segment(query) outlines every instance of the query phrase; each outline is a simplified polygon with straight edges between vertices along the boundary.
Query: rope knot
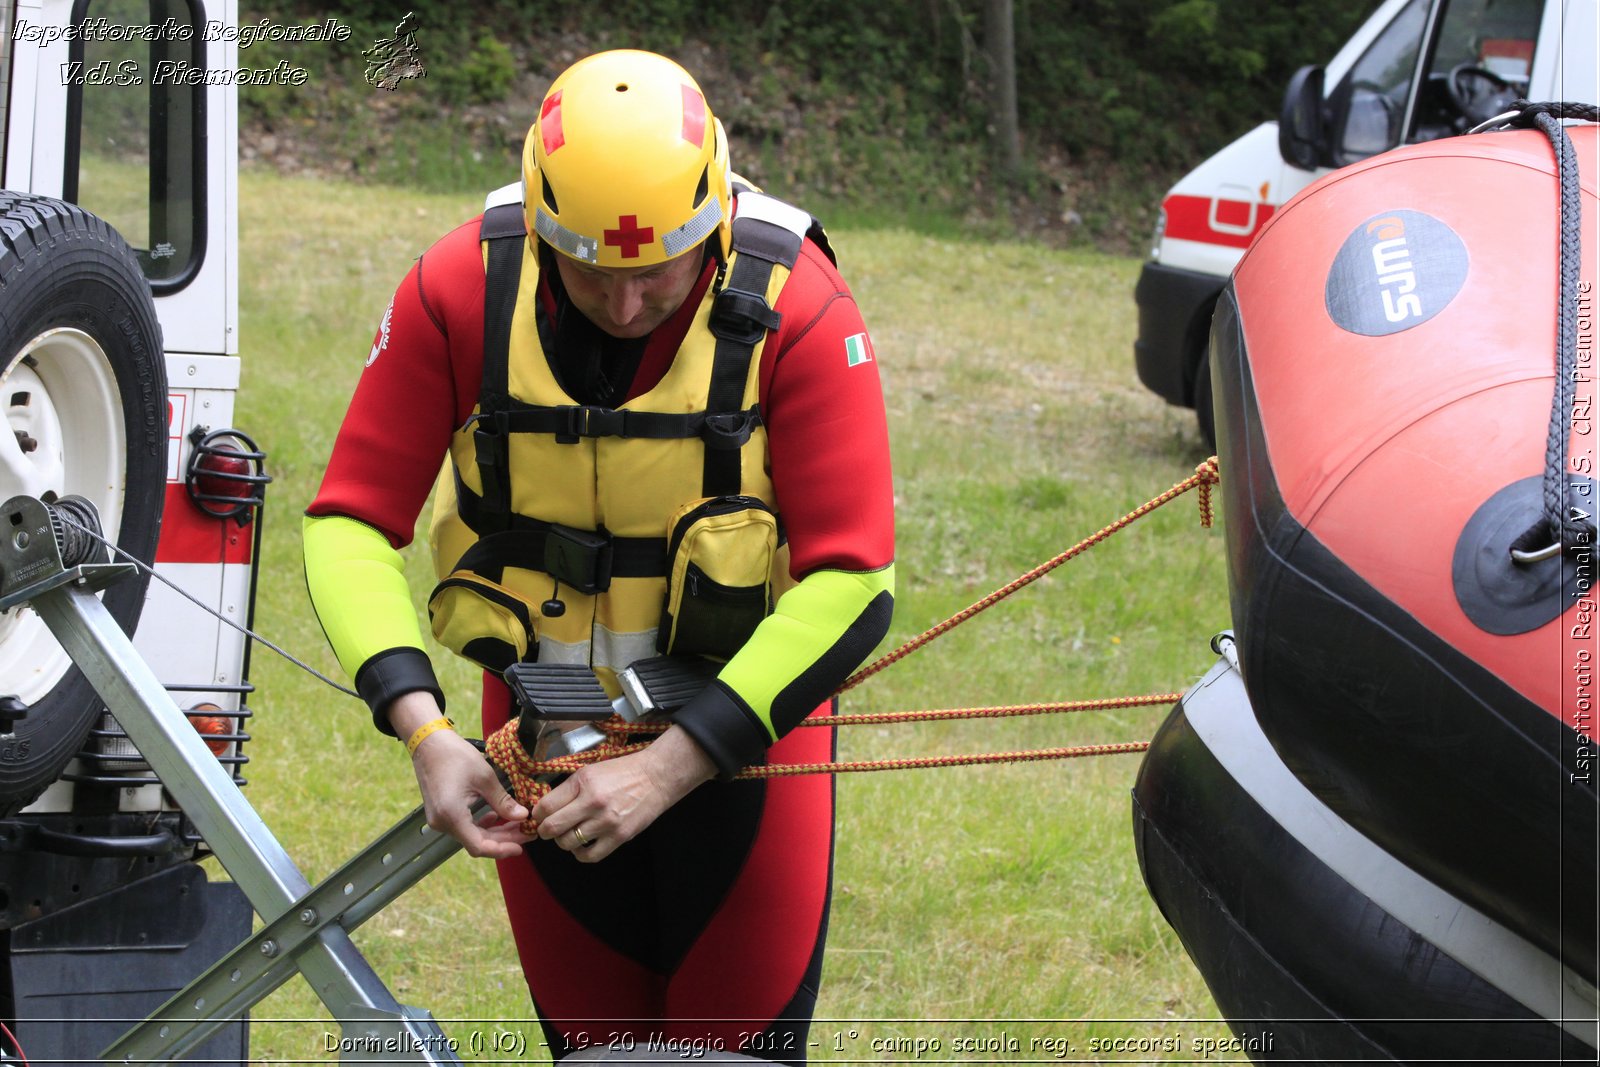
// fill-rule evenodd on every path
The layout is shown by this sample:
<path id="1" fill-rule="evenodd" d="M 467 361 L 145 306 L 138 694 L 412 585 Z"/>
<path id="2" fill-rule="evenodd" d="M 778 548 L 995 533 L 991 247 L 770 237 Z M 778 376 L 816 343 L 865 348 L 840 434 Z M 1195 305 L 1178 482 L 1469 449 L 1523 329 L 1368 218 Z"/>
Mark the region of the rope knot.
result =
<path id="1" fill-rule="evenodd" d="M 1214 519 L 1211 491 L 1212 487 L 1221 484 L 1218 456 L 1212 455 L 1194 468 L 1198 489 L 1197 496 L 1201 525 L 1206 528 L 1212 528 Z"/>
<path id="2" fill-rule="evenodd" d="M 530 811 L 549 790 L 549 785 L 537 779 L 538 767 L 522 746 L 517 735 L 518 719 L 514 718 L 485 739 L 485 756 L 508 781 L 513 797 Z M 518 826 L 525 833 L 534 834 L 538 824 L 530 817 Z"/>
<path id="3" fill-rule="evenodd" d="M 588 764 L 637 751 L 645 745 L 629 742 L 630 736 L 637 733 L 659 733 L 663 728 L 658 725 L 630 725 L 616 715 L 599 725 L 607 739 L 590 749 L 570 755 L 543 760 L 534 760 L 522 745 L 518 732 L 519 718 L 513 718 L 485 740 L 485 756 L 509 782 L 511 794 L 530 811 L 552 787 L 545 778 L 552 775 L 573 773 Z M 519 825 L 525 833 L 536 833 L 537 823 L 530 818 Z"/>

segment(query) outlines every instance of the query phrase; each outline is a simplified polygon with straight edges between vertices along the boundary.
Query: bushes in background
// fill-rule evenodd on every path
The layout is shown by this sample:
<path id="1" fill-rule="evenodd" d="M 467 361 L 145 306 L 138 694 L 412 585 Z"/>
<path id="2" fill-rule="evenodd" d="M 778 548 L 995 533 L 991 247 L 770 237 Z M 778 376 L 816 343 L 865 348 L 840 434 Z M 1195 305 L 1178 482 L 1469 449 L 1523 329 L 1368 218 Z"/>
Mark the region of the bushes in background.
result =
<path id="1" fill-rule="evenodd" d="M 331 68 L 303 88 L 249 87 L 243 98 L 247 150 L 268 136 L 276 164 L 433 189 L 482 188 L 508 180 L 533 106 L 549 77 L 586 50 L 642 46 L 676 56 L 699 75 L 730 133 L 741 172 L 782 194 L 863 216 L 927 226 L 945 220 L 1133 250 L 1145 237 L 1161 190 L 1195 162 L 1276 111 L 1288 76 L 1301 63 L 1325 61 L 1376 4 L 1297 0 L 1013 0 L 1019 109 L 1026 162 L 1021 188 L 1003 188 L 991 163 L 983 0 L 783 0 L 765 5 L 707 5 L 699 0 L 496 0 L 467 7 L 436 0 L 361 0 L 339 4 L 338 17 L 354 30 L 345 45 L 257 43 L 240 62 L 268 67 L 278 59 Z M 363 83 L 361 52 L 409 11 L 414 12 L 428 76 L 383 94 Z M 304 23 L 328 13 L 292 0 L 244 0 L 241 18 Z"/>

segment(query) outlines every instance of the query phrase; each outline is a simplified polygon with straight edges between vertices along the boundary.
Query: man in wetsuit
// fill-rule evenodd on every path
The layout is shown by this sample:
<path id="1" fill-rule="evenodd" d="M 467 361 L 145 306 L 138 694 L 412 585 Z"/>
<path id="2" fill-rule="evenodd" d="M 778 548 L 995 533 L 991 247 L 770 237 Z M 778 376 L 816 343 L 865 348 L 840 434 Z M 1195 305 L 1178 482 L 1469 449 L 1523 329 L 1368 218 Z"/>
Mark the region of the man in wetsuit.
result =
<path id="1" fill-rule="evenodd" d="M 526 140 L 522 195 L 449 233 L 419 258 L 387 307 L 304 531 L 308 587 L 330 641 L 382 731 L 406 740 L 431 825 L 457 836 L 471 855 L 494 857 L 529 988 L 555 1055 L 594 1045 L 689 1041 L 799 1063 L 818 988 L 830 893 L 833 791 L 826 775 L 729 781 L 742 766 L 828 760 L 832 730 L 793 728 L 809 715 L 831 715 L 830 695 L 886 633 L 893 602 L 893 503 L 885 417 L 873 346 L 820 230 L 806 213 L 735 182 L 724 134 L 694 80 L 675 63 L 647 52 L 617 51 L 582 59 L 553 83 Z M 535 805 L 536 838 L 518 829 L 528 812 L 504 790 L 481 754 L 446 725 L 443 695 L 423 647 L 399 557 L 445 457 L 430 540 L 440 581 L 429 602 L 430 625 L 443 644 L 484 666 L 483 730 L 493 732 L 513 713 L 500 672 L 517 661 L 587 664 L 611 693 L 617 670 L 662 651 L 724 661 L 715 680 L 674 715 L 672 727 L 643 751 L 591 765 L 565 779 Z M 507 822 L 479 828 L 467 812 L 481 797 Z"/>

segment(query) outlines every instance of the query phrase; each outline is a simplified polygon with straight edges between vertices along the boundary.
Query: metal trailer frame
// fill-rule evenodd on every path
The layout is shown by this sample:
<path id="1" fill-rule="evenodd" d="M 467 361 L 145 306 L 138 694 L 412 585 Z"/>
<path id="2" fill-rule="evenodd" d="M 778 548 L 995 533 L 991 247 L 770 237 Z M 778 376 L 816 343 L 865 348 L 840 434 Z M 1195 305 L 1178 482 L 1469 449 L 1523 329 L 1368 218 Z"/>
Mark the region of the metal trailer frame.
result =
<path id="1" fill-rule="evenodd" d="M 437 867 L 460 847 L 457 840 L 428 828 L 420 807 L 313 888 L 94 593 L 133 571 L 132 564 L 67 562 L 48 506 L 31 497 L 14 497 L 0 508 L 0 612 L 29 602 L 117 717 L 174 800 L 179 804 L 266 925 L 101 1054 L 106 1063 L 137 1064 L 175 1060 L 300 972 L 342 1028 L 341 1061 L 434 1064 L 459 1064 L 452 1043 L 425 1009 L 400 1004 L 353 943 L 349 933 Z"/>

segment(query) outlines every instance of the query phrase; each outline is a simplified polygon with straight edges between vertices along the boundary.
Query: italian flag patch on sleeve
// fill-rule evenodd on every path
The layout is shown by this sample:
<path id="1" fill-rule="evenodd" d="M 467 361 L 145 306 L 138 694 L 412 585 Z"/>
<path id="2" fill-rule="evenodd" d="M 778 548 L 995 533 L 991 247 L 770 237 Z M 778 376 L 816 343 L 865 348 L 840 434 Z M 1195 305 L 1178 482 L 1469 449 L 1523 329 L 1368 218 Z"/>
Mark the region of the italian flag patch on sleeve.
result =
<path id="1" fill-rule="evenodd" d="M 873 355 L 871 343 L 867 334 L 863 332 L 851 336 L 845 339 L 845 347 L 847 359 L 847 365 L 852 367 L 872 361 Z"/>

